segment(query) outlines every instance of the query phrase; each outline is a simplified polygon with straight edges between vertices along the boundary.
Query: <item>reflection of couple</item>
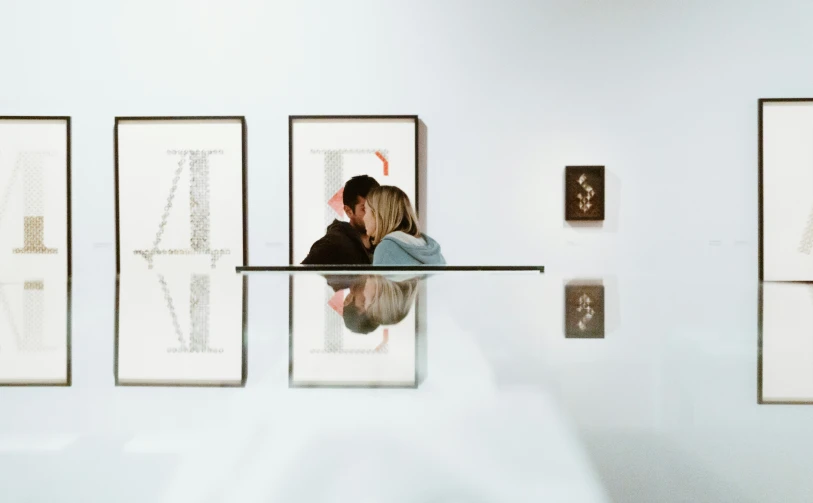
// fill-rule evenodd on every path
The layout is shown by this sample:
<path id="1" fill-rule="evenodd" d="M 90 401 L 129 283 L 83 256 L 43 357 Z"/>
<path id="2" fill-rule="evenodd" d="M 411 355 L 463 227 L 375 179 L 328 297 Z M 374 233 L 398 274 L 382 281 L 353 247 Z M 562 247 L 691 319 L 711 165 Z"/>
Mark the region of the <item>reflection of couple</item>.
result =
<path id="1" fill-rule="evenodd" d="M 308 255 L 303 261 L 302 265 L 362 265 L 399 266 L 442 265 L 446 263 L 438 243 L 420 231 L 418 219 L 407 195 L 399 188 L 392 186 L 380 186 L 376 180 L 366 175 L 353 177 L 346 183 L 343 193 L 344 210 L 350 222 L 335 220 L 327 229 L 327 234 L 313 244 Z"/>
<path id="2" fill-rule="evenodd" d="M 407 316 L 414 305 L 418 289 L 419 279 L 413 278 L 405 278 L 401 280 L 393 280 L 380 276 L 361 276 L 353 279 L 349 286 L 349 291 L 344 300 L 342 315 L 346 327 L 354 333 L 365 334 L 372 333 L 381 326 L 397 325 Z M 328 282 L 335 290 L 343 287 L 344 278 L 334 277 L 328 277 Z"/>

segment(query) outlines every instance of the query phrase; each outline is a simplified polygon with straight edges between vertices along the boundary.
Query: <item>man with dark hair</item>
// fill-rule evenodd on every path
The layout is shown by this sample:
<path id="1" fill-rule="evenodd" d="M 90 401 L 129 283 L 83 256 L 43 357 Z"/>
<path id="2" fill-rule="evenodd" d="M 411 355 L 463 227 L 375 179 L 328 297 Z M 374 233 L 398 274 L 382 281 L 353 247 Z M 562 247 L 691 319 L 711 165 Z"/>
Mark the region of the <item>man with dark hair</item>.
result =
<path id="1" fill-rule="evenodd" d="M 346 327 L 353 333 L 362 334 L 368 334 L 374 332 L 379 327 L 379 323 L 375 322 L 367 313 L 365 307 L 365 287 L 368 276 L 344 275 L 324 275 L 328 286 L 335 292 L 342 290 L 349 290 L 343 302 L 342 316 Z"/>
<path id="2" fill-rule="evenodd" d="M 344 307 L 342 316 L 347 329 L 354 333 L 365 335 L 374 332 L 378 329 L 379 324 L 371 319 L 367 313 L 354 304 L 351 304 Z"/>
<path id="3" fill-rule="evenodd" d="M 365 306 L 367 303 L 365 295 L 365 290 L 369 276 L 355 277 L 353 282 L 349 287 L 349 291 L 344 301 L 342 316 L 347 329 L 354 333 L 361 334 L 368 334 L 376 331 L 379 327 L 379 323 L 372 319 L 367 312 Z"/>
<path id="4" fill-rule="evenodd" d="M 345 185 L 343 193 L 344 210 L 350 222 L 335 220 L 327 229 L 326 235 L 313 244 L 306 258 L 302 261 L 302 265 L 371 265 L 373 252 L 371 243 L 364 224 L 366 196 L 371 189 L 380 186 L 378 182 L 370 176 L 361 175 L 352 178 Z"/>

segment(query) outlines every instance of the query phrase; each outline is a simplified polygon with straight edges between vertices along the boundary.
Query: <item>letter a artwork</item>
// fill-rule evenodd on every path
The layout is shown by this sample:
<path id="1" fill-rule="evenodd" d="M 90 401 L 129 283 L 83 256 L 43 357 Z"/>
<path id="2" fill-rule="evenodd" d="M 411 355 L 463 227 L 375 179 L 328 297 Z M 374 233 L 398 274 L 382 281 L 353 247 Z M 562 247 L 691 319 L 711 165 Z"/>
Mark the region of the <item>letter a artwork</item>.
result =
<path id="1" fill-rule="evenodd" d="M 210 255 L 212 270 L 216 267 L 217 260 L 224 255 L 230 254 L 230 249 L 212 249 L 210 239 L 210 201 L 209 156 L 215 154 L 222 154 L 224 151 L 188 150 L 179 151 L 171 149 L 167 154 L 179 157 L 165 208 L 151 248 L 142 250 L 134 250 L 135 254 L 143 256 L 147 261 L 149 269 L 153 268 L 155 255 Z M 177 191 L 182 170 L 189 165 L 190 245 L 189 249 L 162 249 L 160 246 Z"/>

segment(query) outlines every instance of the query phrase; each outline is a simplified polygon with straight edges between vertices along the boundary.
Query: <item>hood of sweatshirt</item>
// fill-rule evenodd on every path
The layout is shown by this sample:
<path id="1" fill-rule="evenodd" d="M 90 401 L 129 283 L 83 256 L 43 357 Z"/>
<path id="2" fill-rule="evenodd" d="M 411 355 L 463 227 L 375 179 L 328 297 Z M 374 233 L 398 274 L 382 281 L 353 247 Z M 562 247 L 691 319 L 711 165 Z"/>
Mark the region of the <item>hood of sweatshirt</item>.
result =
<path id="1" fill-rule="evenodd" d="M 445 260 L 442 255 L 440 244 L 425 234 L 418 238 L 400 231 L 396 231 L 385 236 L 382 241 L 389 241 L 397 245 L 406 253 L 422 264 L 433 265 L 440 265 L 445 264 Z"/>

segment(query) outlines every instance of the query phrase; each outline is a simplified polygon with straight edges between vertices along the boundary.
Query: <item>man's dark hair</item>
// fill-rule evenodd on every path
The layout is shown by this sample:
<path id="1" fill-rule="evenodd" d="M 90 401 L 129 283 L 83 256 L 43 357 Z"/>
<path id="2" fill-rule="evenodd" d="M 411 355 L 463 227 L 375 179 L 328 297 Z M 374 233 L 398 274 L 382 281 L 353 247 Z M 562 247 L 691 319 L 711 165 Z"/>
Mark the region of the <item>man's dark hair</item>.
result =
<path id="1" fill-rule="evenodd" d="M 380 325 L 367 315 L 367 313 L 360 310 L 354 304 L 350 304 L 343 307 L 343 317 L 346 328 L 350 330 L 351 332 L 359 334 L 368 334 L 374 332 Z"/>
<path id="2" fill-rule="evenodd" d="M 343 194 L 343 203 L 344 205 L 354 209 L 359 197 L 366 198 L 370 190 L 380 185 L 375 179 L 367 175 L 360 175 L 352 178 L 345 183 Z"/>

